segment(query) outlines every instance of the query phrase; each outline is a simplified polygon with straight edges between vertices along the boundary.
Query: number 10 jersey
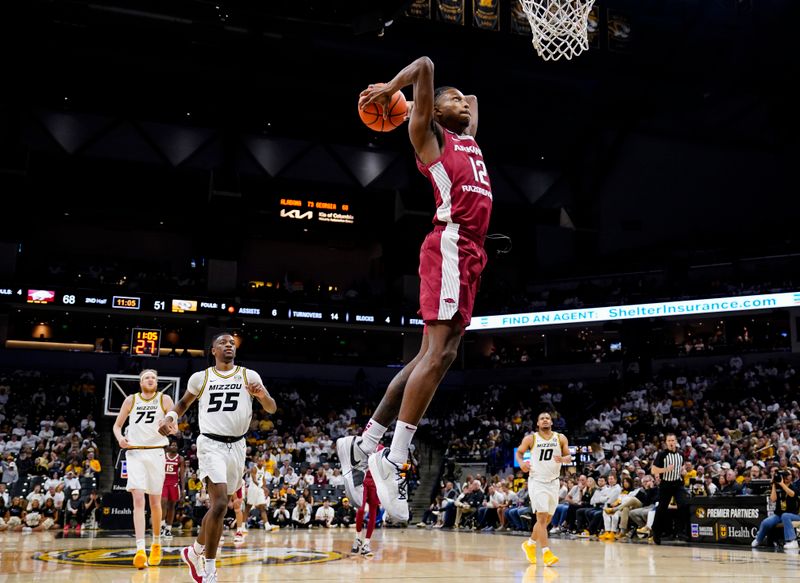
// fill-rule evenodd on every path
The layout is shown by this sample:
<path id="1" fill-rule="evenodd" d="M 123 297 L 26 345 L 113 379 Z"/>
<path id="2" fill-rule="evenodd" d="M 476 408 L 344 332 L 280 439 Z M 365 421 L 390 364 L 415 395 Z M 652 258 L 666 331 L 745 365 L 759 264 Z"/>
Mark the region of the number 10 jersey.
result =
<path id="1" fill-rule="evenodd" d="M 529 480 L 539 483 L 548 483 L 559 479 L 561 470 L 561 463 L 554 461 L 554 455 L 562 456 L 561 446 L 558 433 L 552 432 L 551 438 L 546 440 L 537 432 L 533 434 L 534 442 L 531 449 L 530 468 Z"/>
<path id="2" fill-rule="evenodd" d="M 188 391 L 197 395 L 199 410 L 199 425 L 201 433 L 232 437 L 242 436 L 248 432 L 252 415 L 252 398 L 246 388 L 247 383 L 262 381 L 257 372 L 237 366 L 230 371 L 218 371 L 214 366 L 191 375 L 188 385 Z"/>

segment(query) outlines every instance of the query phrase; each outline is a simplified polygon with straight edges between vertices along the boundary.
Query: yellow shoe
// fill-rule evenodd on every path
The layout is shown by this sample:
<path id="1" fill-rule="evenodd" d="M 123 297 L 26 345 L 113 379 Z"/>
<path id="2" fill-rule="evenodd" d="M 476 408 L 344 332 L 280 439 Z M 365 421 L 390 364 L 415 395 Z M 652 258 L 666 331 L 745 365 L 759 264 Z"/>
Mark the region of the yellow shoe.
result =
<path id="1" fill-rule="evenodd" d="M 150 551 L 148 562 L 150 566 L 156 566 L 160 565 L 162 558 L 162 549 L 161 544 L 157 543 L 153 543 L 151 546 Z"/>
<path id="2" fill-rule="evenodd" d="M 552 551 L 548 549 L 548 550 L 543 553 L 543 561 L 546 566 L 551 566 L 555 565 L 559 561 L 558 557 L 554 555 Z"/>
<path id="3" fill-rule="evenodd" d="M 145 550 L 138 550 L 135 555 L 133 559 L 133 565 L 138 569 L 144 569 L 147 565 L 147 556 Z"/>
<path id="4" fill-rule="evenodd" d="M 529 538 L 528 540 L 524 541 L 521 546 L 529 562 L 530 563 L 535 565 L 537 561 L 536 556 L 536 544 L 531 542 Z"/>

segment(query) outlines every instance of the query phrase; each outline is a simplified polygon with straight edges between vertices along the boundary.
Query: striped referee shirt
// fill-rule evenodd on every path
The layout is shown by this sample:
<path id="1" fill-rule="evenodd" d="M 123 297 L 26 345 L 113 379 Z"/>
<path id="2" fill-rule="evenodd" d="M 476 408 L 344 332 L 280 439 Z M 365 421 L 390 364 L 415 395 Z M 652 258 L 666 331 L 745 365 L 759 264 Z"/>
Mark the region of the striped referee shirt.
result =
<path id="1" fill-rule="evenodd" d="M 678 451 L 672 452 L 668 450 L 662 450 L 657 454 L 653 465 L 662 469 L 672 465 L 672 469 L 660 475 L 662 482 L 674 482 L 681 481 L 682 483 L 681 471 L 683 463 L 683 456 Z"/>

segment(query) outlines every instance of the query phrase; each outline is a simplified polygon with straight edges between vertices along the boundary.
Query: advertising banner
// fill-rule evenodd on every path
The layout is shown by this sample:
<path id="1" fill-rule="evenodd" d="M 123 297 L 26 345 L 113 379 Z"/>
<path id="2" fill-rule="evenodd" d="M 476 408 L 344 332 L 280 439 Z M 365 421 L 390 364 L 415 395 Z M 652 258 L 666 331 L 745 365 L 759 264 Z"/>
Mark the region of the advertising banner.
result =
<path id="1" fill-rule="evenodd" d="M 720 497 L 701 497 L 693 498 L 690 505 L 690 543 L 725 544 L 749 546 L 756 535 L 760 524 L 767 516 L 767 509 L 766 498 L 761 496 L 741 496 L 733 497 L 724 496 Z"/>

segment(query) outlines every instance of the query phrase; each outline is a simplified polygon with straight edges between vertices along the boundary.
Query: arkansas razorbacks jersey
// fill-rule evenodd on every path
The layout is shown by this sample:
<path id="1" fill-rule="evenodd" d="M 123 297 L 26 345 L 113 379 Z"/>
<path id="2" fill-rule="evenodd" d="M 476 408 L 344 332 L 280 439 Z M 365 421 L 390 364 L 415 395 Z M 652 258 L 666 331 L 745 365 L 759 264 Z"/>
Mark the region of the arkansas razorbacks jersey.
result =
<path id="1" fill-rule="evenodd" d="M 492 205 L 491 184 L 481 150 L 471 135 L 459 135 L 449 130 L 441 128 L 444 141 L 441 156 L 429 164 L 424 164 L 417 158 L 418 170 L 432 182 L 436 204 L 436 213 L 433 219 L 433 224 L 445 226 L 452 223 L 482 239 L 487 235 Z"/>
<path id="2" fill-rule="evenodd" d="M 164 484 L 168 486 L 174 486 L 180 482 L 180 464 L 182 460 L 180 455 L 176 454 L 174 458 L 169 455 L 171 454 L 166 454 L 165 459 L 165 480 Z"/>

